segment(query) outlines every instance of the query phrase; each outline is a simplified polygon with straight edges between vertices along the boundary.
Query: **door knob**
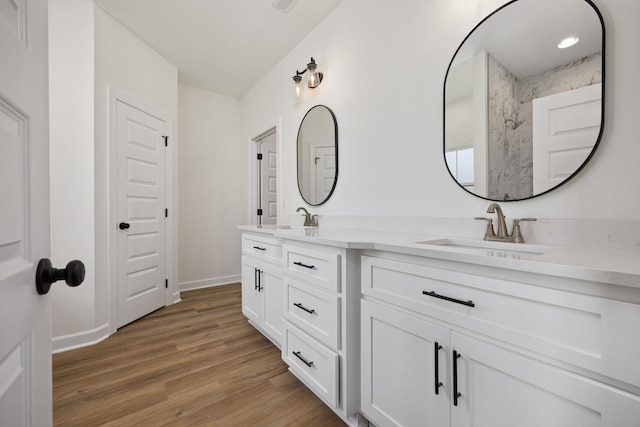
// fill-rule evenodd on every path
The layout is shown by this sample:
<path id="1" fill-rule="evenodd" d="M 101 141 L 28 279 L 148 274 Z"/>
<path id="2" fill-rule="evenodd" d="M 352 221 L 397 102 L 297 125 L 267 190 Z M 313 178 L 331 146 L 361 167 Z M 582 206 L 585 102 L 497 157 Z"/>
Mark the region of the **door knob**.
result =
<path id="1" fill-rule="evenodd" d="M 64 269 L 59 269 L 53 268 L 50 259 L 44 258 L 39 261 L 36 272 L 36 288 L 39 294 L 43 295 L 48 293 L 53 282 L 64 279 L 67 284 L 72 287 L 75 287 L 79 285 L 83 282 L 85 275 L 85 266 L 80 260 L 74 260 L 69 262 Z"/>
<path id="2" fill-rule="evenodd" d="M 121 222 L 119 225 L 119 229 L 123 230 L 128 229 L 130 228 L 130 224 L 125 222 Z"/>

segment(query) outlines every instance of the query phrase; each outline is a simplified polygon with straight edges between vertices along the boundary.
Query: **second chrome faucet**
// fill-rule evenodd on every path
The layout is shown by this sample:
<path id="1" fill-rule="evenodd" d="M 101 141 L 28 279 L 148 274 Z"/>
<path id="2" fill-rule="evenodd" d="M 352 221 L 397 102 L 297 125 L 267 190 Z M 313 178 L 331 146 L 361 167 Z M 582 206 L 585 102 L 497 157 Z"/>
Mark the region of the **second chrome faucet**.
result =
<path id="1" fill-rule="evenodd" d="M 505 216 L 500 205 L 496 203 L 491 203 L 487 209 L 487 213 L 496 213 L 498 225 L 497 235 L 493 226 L 493 222 L 492 218 L 478 217 L 474 219 L 487 221 L 487 228 L 485 233 L 484 240 L 519 243 L 524 243 L 524 239 L 521 233 L 520 226 L 520 221 L 536 221 L 536 218 L 528 218 L 514 219 L 511 235 L 508 233 Z"/>
<path id="2" fill-rule="evenodd" d="M 312 227 L 316 227 L 318 226 L 317 215 L 312 215 L 303 207 L 299 207 L 295 212 L 299 212 L 303 211 L 304 212 L 303 216 L 305 217 L 303 226 Z"/>

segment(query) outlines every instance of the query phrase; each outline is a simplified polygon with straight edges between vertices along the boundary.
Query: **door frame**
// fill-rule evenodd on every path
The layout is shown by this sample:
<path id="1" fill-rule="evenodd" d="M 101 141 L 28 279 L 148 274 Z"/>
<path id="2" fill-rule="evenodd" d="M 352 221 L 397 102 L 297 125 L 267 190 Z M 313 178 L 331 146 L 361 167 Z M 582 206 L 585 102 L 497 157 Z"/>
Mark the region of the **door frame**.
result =
<path id="1" fill-rule="evenodd" d="M 249 190 L 248 194 L 249 200 L 248 224 L 257 224 L 258 222 L 256 213 L 258 204 L 257 201 L 259 189 L 258 182 L 258 162 L 257 157 L 258 151 L 257 146 L 259 141 L 274 133 L 276 134 L 276 142 L 278 173 L 280 173 L 281 157 L 281 136 L 279 130 L 281 127 L 281 118 L 278 118 L 278 125 L 272 127 L 249 140 L 249 150 L 248 148 L 249 158 L 248 166 L 249 186 Z M 282 223 L 281 222 L 283 206 L 280 202 L 282 191 L 282 179 L 277 179 L 277 197 L 278 203 L 277 210 L 278 224 Z"/>
<path id="2" fill-rule="evenodd" d="M 166 133 L 169 138 L 169 143 L 165 151 L 165 206 L 169 213 L 169 217 L 165 224 L 165 274 L 170 284 L 165 290 L 165 307 L 179 301 L 179 297 L 174 301 L 173 290 L 177 288 L 177 283 L 173 283 L 174 273 L 173 259 L 174 255 L 174 233 L 176 210 L 173 199 L 174 190 L 173 185 L 174 170 L 173 166 L 176 146 L 171 119 L 168 114 L 162 113 L 144 102 L 116 88 L 109 86 L 108 91 L 109 104 L 108 111 L 108 170 L 107 225 L 109 229 L 107 235 L 108 241 L 107 245 L 108 255 L 107 263 L 108 303 L 108 313 L 109 335 L 114 334 L 117 330 L 117 285 L 116 281 L 117 255 L 117 240 L 118 234 L 115 225 L 118 221 L 117 214 L 117 195 L 113 190 L 117 189 L 117 119 L 116 108 L 118 100 L 147 113 L 166 123 Z"/>

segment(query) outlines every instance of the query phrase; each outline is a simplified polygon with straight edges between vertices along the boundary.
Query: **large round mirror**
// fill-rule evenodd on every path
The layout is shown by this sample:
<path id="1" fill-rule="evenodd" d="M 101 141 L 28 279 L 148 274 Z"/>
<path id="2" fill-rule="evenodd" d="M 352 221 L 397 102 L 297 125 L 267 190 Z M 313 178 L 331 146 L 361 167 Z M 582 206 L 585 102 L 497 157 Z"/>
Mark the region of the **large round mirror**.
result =
<path id="1" fill-rule="evenodd" d="M 477 196 L 495 201 L 527 199 L 548 192 L 575 176 L 591 157 L 600 139 L 603 125 L 604 67 L 604 24 L 599 12 L 590 0 L 513 0 L 495 11 L 476 26 L 458 48 L 448 68 L 444 88 L 444 150 L 446 163 L 451 175 L 462 188 Z"/>
<path id="2" fill-rule="evenodd" d="M 316 206 L 325 203 L 334 191 L 337 182 L 338 166 L 338 139 L 337 122 L 332 111 L 325 106 L 318 105 L 311 108 L 304 117 L 299 128 L 297 140 L 297 157 L 298 185 L 301 196 L 309 205 Z"/>

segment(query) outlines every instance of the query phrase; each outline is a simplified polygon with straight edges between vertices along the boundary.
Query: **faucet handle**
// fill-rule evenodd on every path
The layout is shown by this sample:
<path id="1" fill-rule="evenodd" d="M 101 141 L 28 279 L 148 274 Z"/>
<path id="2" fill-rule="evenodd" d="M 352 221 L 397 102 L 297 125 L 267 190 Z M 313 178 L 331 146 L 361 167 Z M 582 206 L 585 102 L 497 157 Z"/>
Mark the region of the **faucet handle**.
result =
<path id="1" fill-rule="evenodd" d="M 491 238 L 496 236 L 495 233 L 493 225 L 493 218 L 477 217 L 473 218 L 476 220 L 483 220 L 487 221 L 487 228 L 485 233 L 484 240 L 488 240 Z"/>
<path id="2" fill-rule="evenodd" d="M 523 221 L 537 221 L 537 219 L 535 218 L 523 218 L 519 219 L 514 219 L 512 232 L 511 237 L 513 238 L 513 242 L 516 243 L 525 243 L 524 239 L 521 233 L 520 226 L 520 222 Z"/>
<path id="3" fill-rule="evenodd" d="M 319 225 L 318 222 L 318 215 L 316 214 L 314 215 L 312 215 L 311 222 L 311 226 L 316 227 Z"/>

